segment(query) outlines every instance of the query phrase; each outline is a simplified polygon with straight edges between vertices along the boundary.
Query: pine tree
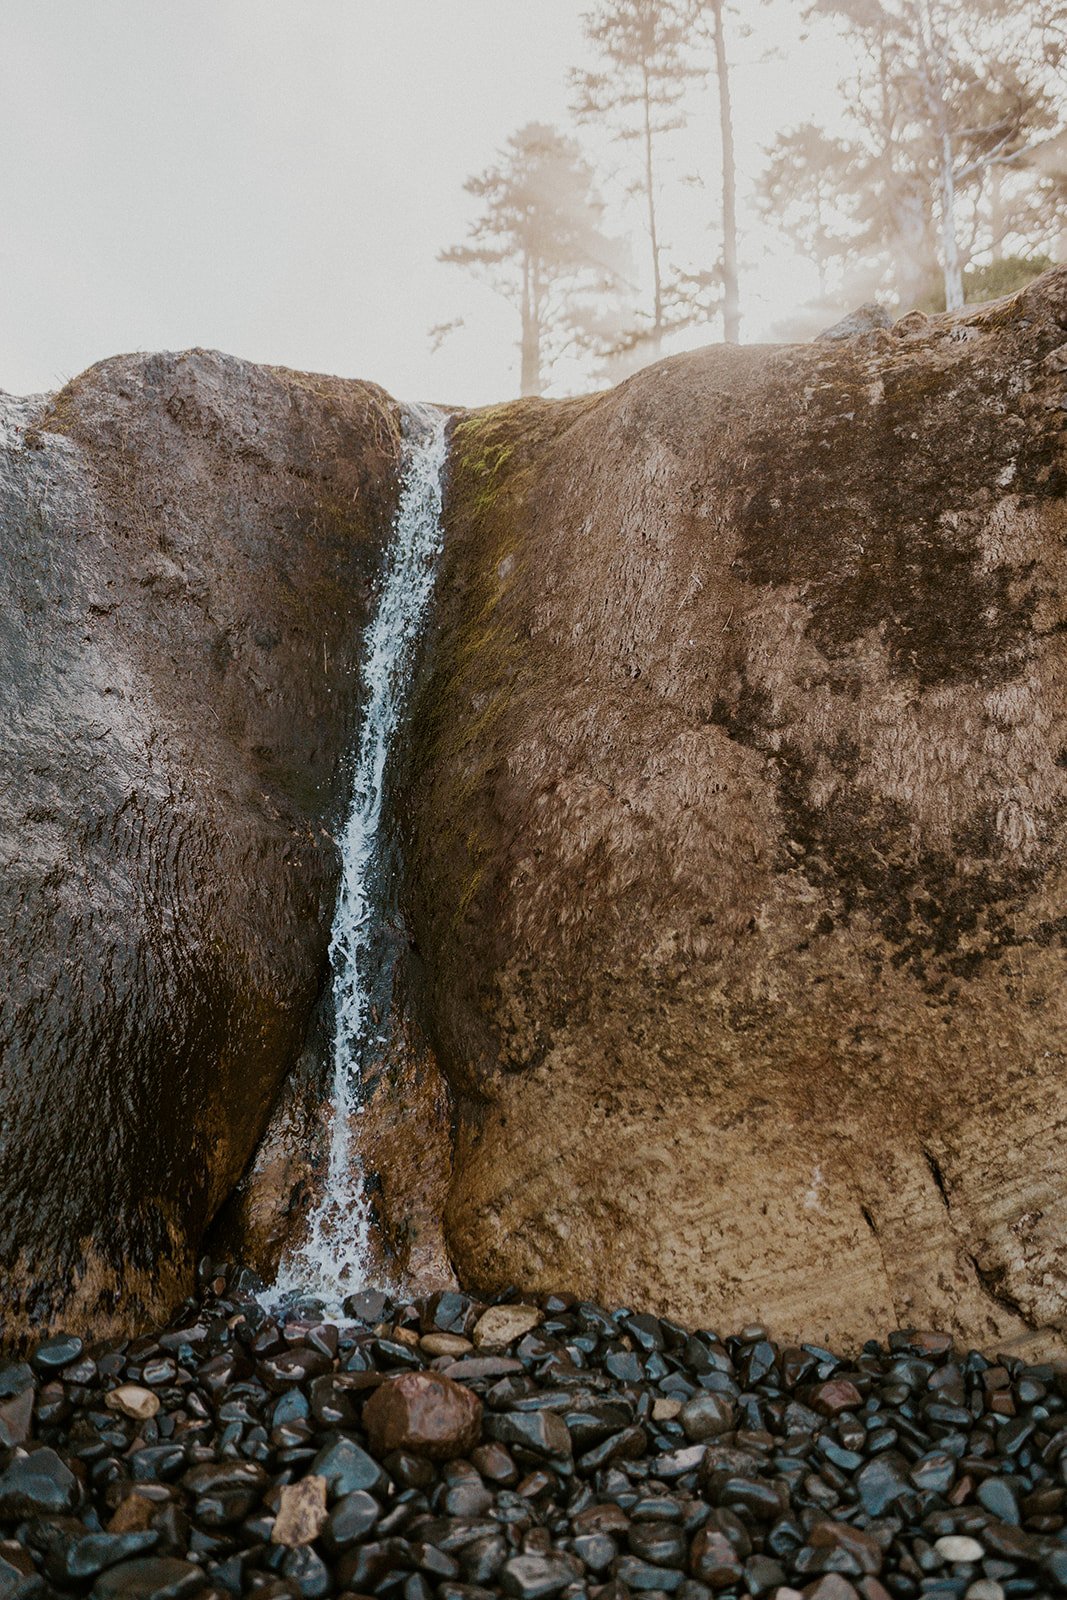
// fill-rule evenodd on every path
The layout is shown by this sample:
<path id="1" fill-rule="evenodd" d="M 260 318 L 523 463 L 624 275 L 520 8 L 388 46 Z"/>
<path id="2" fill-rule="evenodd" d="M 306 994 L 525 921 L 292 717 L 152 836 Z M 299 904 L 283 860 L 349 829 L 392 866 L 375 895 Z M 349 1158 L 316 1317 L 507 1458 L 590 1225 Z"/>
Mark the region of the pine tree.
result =
<path id="1" fill-rule="evenodd" d="M 510 137 L 496 164 L 466 182 L 465 189 L 484 203 L 464 242 L 441 252 L 439 260 L 475 271 L 519 308 L 522 395 L 541 395 L 552 363 L 570 342 L 583 342 L 598 297 L 613 290 L 626 259 L 622 246 L 603 231 L 604 208 L 597 192 L 593 173 L 576 143 L 551 126 L 531 122 Z"/>
<path id="2" fill-rule="evenodd" d="M 619 344 L 649 343 L 657 353 L 666 331 L 707 314 L 713 275 L 709 273 L 684 274 L 670 271 L 665 264 L 659 224 L 658 158 L 661 138 L 684 124 L 679 108 L 687 86 L 702 70 L 690 61 L 689 0 L 600 0 L 595 10 L 584 18 L 586 35 L 602 59 L 600 71 L 573 71 L 574 111 L 581 122 L 602 121 L 612 128 L 617 138 L 638 143 L 641 152 L 640 171 L 632 190 L 642 198 L 646 218 L 651 284 L 651 312 Z"/>
<path id="3" fill-rule="evenodd" d="M 859 72 L 848 98 L 860 150 L 848 173 L 854 191 L 845 199 L 871 250 L 882 247 L 893 260 L 895 285 L 905 305 L 923 298 L 922 280 L 936 260 L 944 303 L 951 309 L 963 304 L 968 264 L 983 253 L 997 253 L 1011 239 L 1040 249 L 1049 235 L 1051 186 L 1035 171 L 1032 158 L 1062 123 L 1062 110 L 1052 84 L 1062 6 L 1057 0 L 890 0 L 815 0 L 811 12 L 836 19 L 856 46 Z"/>

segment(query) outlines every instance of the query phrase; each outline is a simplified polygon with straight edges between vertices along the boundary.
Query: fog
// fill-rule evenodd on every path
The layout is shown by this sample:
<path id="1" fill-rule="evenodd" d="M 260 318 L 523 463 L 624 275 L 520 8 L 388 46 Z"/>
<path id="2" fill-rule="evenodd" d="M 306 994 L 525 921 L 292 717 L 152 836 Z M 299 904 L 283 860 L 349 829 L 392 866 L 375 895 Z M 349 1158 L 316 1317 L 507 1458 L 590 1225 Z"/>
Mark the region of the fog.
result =
<path id="1" fill-rule="evenodd" d="M 565 0 L 59 0 L 0 0 L 4 47 L 0 61 L 0 218 L 0 386 L 16 392 L 52 388 L 96 359 L 123 350 L 214 346 L 257 360 L 376 379 L 398 395 L 474 403 L 515 393 L 518 369 L 516 313 L 487 285 L 436 258 L 441 249 L 462 239 L 476 208 L 463 180 L 484 168 L 511 131 L 534 119 L 580 135 L 619 231 L 631 233 L 640 254 L 640 213 L 625 196 L 633 150 L 598 128 L 576 130 L 568 108 L 567 69 L 593 64 L 579 5 Z M 753 190 L 775 134 L 810 117 L 836 128 L 843 114 L 834 87 L 849 69 L 846 46 L 828 30 L 805 40 L 796 3 L 760 7 L 758 37 L 735 39 L 734 84 L 745 339 L 804 325 L 803 304 L 816 290 L 815 268 L 759 216 Z M 684 129 L 664 139 L 660 172 L 664 228 L 670 248 L 705 266 L 717 256 L 717 114 L 712 83 L 687 96 Z M 690 345 L 722 336 L 712 322 L 674 338 Z M 434 351 L 429 328 L 458 319 L 464 324 Z M 581 383 L 577 368 L 557 378 L 557 387 Z"/>

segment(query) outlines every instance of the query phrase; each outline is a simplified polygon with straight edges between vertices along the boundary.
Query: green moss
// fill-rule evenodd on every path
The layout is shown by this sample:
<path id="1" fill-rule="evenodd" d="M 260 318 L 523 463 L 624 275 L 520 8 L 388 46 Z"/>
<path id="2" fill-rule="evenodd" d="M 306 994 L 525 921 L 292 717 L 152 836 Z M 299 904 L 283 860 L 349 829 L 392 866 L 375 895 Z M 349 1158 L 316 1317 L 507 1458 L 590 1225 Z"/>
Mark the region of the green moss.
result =
<path id="1" fill-rule="evenodd" d="M 494 769 L 499 759 L 499 731 L 517 692 L 536 693 L 538 686 L 531 682 L 526 651 L 528 586 L 522 583 L 528 522 L 528 500 L 544 450 L 597 401 L 591 397 L 573 401 L 526 400 L 498 405 L 465 415 L 452 429 L 445 513 L 445 555 L 439 588 L 440 612 L 429 677 L 415 707 L 412 732 L 413 763 L 423 791 L 430 794 L 435 834 L 422 853 L 455 874 L 455 880 L 437 902 L 452 905 L 456 921 L 468 913 L 488 884 L 490 861 L 499 855 L 491 807 Z"/>

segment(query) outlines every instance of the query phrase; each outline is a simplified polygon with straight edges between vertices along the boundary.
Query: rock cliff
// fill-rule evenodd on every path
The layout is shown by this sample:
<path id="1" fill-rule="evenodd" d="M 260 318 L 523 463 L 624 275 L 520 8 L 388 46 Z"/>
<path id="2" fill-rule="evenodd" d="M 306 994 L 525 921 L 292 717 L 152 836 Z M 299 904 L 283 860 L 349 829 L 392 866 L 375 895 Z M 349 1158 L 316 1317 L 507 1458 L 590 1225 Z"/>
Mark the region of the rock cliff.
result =
<path id="1" fill-rule="evenodd" d="M 0 1330 L 8 1336 L 55 1321 L 98 1331 L 165 1314 L 191 1284 L 191 1265 L 206 1225 L 241 1174 L 303 1040 L 322 981 L 338 863 L 330 832 L 342 811 L 362 624 L 393 513 L 399 435 L 395 405 L 373 386 L 268 369 L 207 353 L 107 360 L 49 399 L 3 401 L 0 458 L 0 677 L 5 708 L 0 726 L 0 940 L 4 953 L 4 996 L 0 1016 Z"/>
<path id="2" fill-rule="evenodd" d="M 442 572 L 392 796 L 406 873 L 394 1006 L 401 1025 L 364 1124 L 364 1162 L 381 1195 L 384 1247 L 429 1280 L 448 1278 L 441 1237 L 466 1285 L 572 1291 L 726 1329 L 763 1320 L 780 1336 L 851 1345 L 897 1324 L 946 1327 L 979 1346 L 1063 1349 L 1067 1323 L 1067 913 L 1067 270 L 1002 304 L 801 347 L 710 349 L 658 363 L 609 393 L 563 402 L 520 401 L 454 418 Z M 6 960 L 0 1026 L 0 1335 L 56 1323 L 97 1332 L 163 1316 L 185 1291 L 205 1231 L 269 1269 L 306 1208 L 320 1154 L 324 976 L 364 621 L 397 501 L 398 409 L 379 389 L 196 353 L 109 360 L 53 396 L 0 405 L 1 932 Z"/>
<path id="3" fill-rule="evenodd" d="M 663 361 L 602 396 L 570 402 L 515 402 L 456 422 L 438 613 L 411 741 L 410 900 L 423 977 L 423 1011 L 455 1097 L 455 1164 L 445 1226 L 461 1280 L 600 1295 L 717 1327 L 764 1320 L 780 1336 L 850 1343 L 900 1323 L 950 1328 L 978 1345 L 1060 1345 L 1067 1325 L 1067 989 L 1064 964 L 1067 849 L 1067 271 L 1055 271 L 1013 301 L 804 348 L 716 348 Z"/>

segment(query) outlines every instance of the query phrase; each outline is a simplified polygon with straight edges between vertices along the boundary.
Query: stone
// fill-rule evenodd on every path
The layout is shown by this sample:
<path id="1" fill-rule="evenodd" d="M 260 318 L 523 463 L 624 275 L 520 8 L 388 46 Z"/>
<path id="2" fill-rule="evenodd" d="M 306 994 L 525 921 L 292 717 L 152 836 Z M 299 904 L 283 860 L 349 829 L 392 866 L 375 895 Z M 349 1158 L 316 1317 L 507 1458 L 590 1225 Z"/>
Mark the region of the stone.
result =
<path id="1" fill-rule="evenodd" d="M 0 1519 L 14 1520 L 23 1517 L 44 1517 L 69 1513 L 78 1505 L 80 1494 L 77 1479 L 53 1449 L 46 1447 L 14 1458 L 0 1476 Z"/>
<path id="2" fill-rule="evenodd" d="M 1011 1486 L 998 1477 L 991 1477 L 982 1481 L 977 1487 L 977 1499 L 992 1515 L 1002 1522 L 1018 1525 L 1020 1521 L 1020 1513 L 1017 1499 Z"/>
<path id="3" fill-rule="evenodd" d="M 877 302 L 869 301 L 816 336 L 819 341 L 838 342 L 854 339 L 875 332 L 886 330 L 893 327 L 894 319 L 886 309 Z"/>
<path id="4" fill-rule="evenodd" d="M 323 1531 L 323 1541 L 327 1549 L 335 1555 L 367 1537 L 381 1517 L 381 1508 L 371 1494 L 364 1490 L 355 1490 L 338 1500 L 330 1512 Z"/>
<path id="5" fill-rule="evenodd" d="M 713 1393 L 701 1393 L 686 1401 L 681 1409 L 680 1420 L 687 1437 L 692 1441 L 699 1442 L 718 1436 L 731 1430 L 734 1425 L 734 1405 L 724 1396 Z"/>
<path id="6" fill-rule="evenodd" d="M 8 1399 L 0 1402 L 0 1447 L 12 1447 L 24 1444 L 30 1435 L 35 1399 L 34 1390 L 30 1387 Z"/>
<path id="7" fill-rule="evenodd" d="M 364 1406 L 363 1424 L 374 1452 L 382 1455 L 395 1450 L 411 1451 L 435 1459 L 447 1459 L 468 1454 L 480 1440 L 482 1420 L 482 1404 L 476 1395 L 447 1377 L 434 1373 L 407 1373 L 384 1383 L 376 1389 Z"/>
<path id="8" fill-rule="evenodd" d="M 689 1572 L 692 1577 L 706 1584 L 715 1592 L 729 1588 L 740 1582 L 743 1576 L 743 1563 L 727 1534 L 717 1527 L 709 1526 L 698 1531 L 694 1537 L 689 1556 Z"/>
<path id="9" fill-rule="evenodd" d="M 973 1563 L 981 1560 L 985 1553 L 983 1545 L 975 1539 L 961 1535 L 950 1535 L 935 1540 L 934 1549 L 943 1561 L 954 1563 Z"/>
<path id="10" fill-rule="evenodd" d="M 165 1319 L 190 1290 L 206 1222 L 246 1172 L 277 1092 L 299 1058 L 319 993 L 338 868 L 330 827 L 347 802 L 346 758 L 364 633 L 382 550 L 391 537 L 400 442 L 396 407 L 374 386 L 297 374 L 204 351 L 103 360 L 52 396 L 0 401 L 0 656 L 11 714 L 0 731 L 3 773 L 0 929 L 6 964 L 0 1047 L 6 1067 L 0 1191 L 0 1292 L 7 1338 L 32 1337 L 70 1312 L 78 1327 L 41 1345 L 33 1358 L 42 1375 L 61 1372 L 78 1340 Z M 255 1219 L 248 1208 L 241 1259 L 276 1242 L 287 1221 Z M 201 1116 L 209 1104 L 222 1135 L 205 1140 Z M 43 680 L 29 662 L 48 658 L 53 675 Z M 100 1118 L 103 1105 L 122 1106 L 122 1117 Z"/>
<path id="11" fill-rule="evenodd" d="M 126 1384 L 109 1391 L 105 1397 L 105 1403 L 109 1409 L 115 1410 L 139 1422 L 144 1422 L 157 1415 L 160 1408 L 160 1401 L 158 1396 L 150 1390 L 134 1384 Z"/>
<path id="12" fill-rule="evenodd" d="M 807 1396 L 807 1402 L 815 1411 L 825 1416 L 833 1417 L 845 1411 L 855 1411 L 862 1405 L 862 1396 L 852 1382 L 846 1379 L 832 1379 L 813 1388 Z"/>
<path id="13" fill-rule="evenodd" d="M 115 1534 L 142 1531 L 149 1527 L 158 1509 L 158 1502 L 134 1490 L 126 1495 L 119 1503 L 107 1525 L 107 1532 Z"/>
<path id="14" fill-rule="evenodd" d="M 204 1587 L 203 1569 L 192 1563 L 168 1557 L 143 1557 L 120 1563 L 99 1576 L 93 1588 L 93 1600 L 184 1600 L 199 1593 Z"/>
<path id="15" fill-rule="evenodd" d="M 482 1313 L 474 1327 L 473 1334 L 474 1343 L 478 1348 L 507 1346 L 517 1341 L 542 1322 L 543 1316 L 538 1307 L 518 1304 L 514 1305 L 494 1305 Z"/>
<path id="16" fill-rule="evenodd" d="M 552 1600 L 574 1581 L 576 1571 L 566 1558 L 556 1555 L 519 1555 L 507 1561 L 501 1570 L 501 1582 L 504 1593 L 518 1600 Z"/>
<path id="17" fill-rule="evenodd" d="M 406 895 L 439 1062 L 456 1089 L 456 1157 L 446 1213 L 450 1256 L 462 1281 L 519 1285 L 528 1297 L 567 1285 L 586 1301 L 663 1310 L 690 1327 L 768 1326 L 780 1342 L 852 1351 L 897 1322 L 897 1306 L 965 1348 L 1054 1347 L 1067 1293 L 1067 1146 L 1046 1109 L 1061 1103 L 1067 1008 L 1051 930 L 1067 836 L 1057 759 L 1067 702 L 1054 621 L 1067 602 L 1063 549 L 1062 377 L 1044 364 L 1064 344 L 1067 268 L 1056 268 L 1009 300 L 866 338 L 783 348 L 710 348 L 646 367 L 615 390 L 532 406 L 521 400 L 458 416 L 452 430 L 445 536 L 426 675 L 412 699 Z M 989 696 L 1013 703 L 1003 728 L 986 737 Z M 953 1023 L 930 1029 L 934 994 Z M 1012 970 L 993 928 L 1010 927 Z M 973 1254 L 982 1271 L 945 1269 Z"/>
<path id="18" fill-rule="evenodd" d="M 319 1537 L 327 1520 L 327 1479 L 314 1473 L 297 1482 L 283 1487 L 271 1536 L 271 1543 L 293 1547 L 308 1545 Z"/>
<path id="19" fill-rule="evenodd" d="M 324 1478 L 331 1499 L 341 1499 L 358 1490 L 381 1494 L 387 1490 L 388 1477 L 376 1459 L 348 1437 L 339 1436 L 317 1453 L 310 1465 L 310 1474 Z M 377 1454 L 383 1453 L 372 1438 L 371 1449 Z"/>
<path id="20" fill-rule="evenodd" d="M 823 1576 L 802 1590 L 805 1600 L 861 1600 L 856 1587 L 841 1575 L 831 1573 Z"/>
<path id="21" fill-rule="evenodd" d="M 563 1419 L 550 1410 L 521 1413 L 490 1414 L 485 1420 L 485 1431 L 488 1437 L 513 1448 L 518 1447 L 549 1458 L 566 1459 L 572 1455 L 571 1433 Z"/>
<path id="22" fill-rule="evenodd" d="M 471 1341 L 461 1336 L 447 1333 L 437 1332 L 421 1336 L 419 1342 L 420 1348 L 430 1355 L 436 1357 L 447 1356 L 457 1359 L 470 1352 L 473 1348 Z"/>
<path id="23" fill-rule="evenodd" d="M 116 1534 L 111 1532 L 86 1534 L 71 1541 L 64 1550 L 55 1575 L 61 1582 L 81 1583 L 124 1560 L 143 1555 L 159 1542 L 159 1534 L 153 1529 Z"/>
<path id="24" fill-rule="evenodd" d="M 861 1573 L 873 1575 L 880 1573 L 883 1562 L 883 1551 L 878 1541 L 874 1536 L 848 1524 L 827 1519 L 815 1522 L 808 1535 L 808 1541 L 815 1549 L 824 1548 L 844 1551 L 856 1562 L 856 1566 Z"/>

